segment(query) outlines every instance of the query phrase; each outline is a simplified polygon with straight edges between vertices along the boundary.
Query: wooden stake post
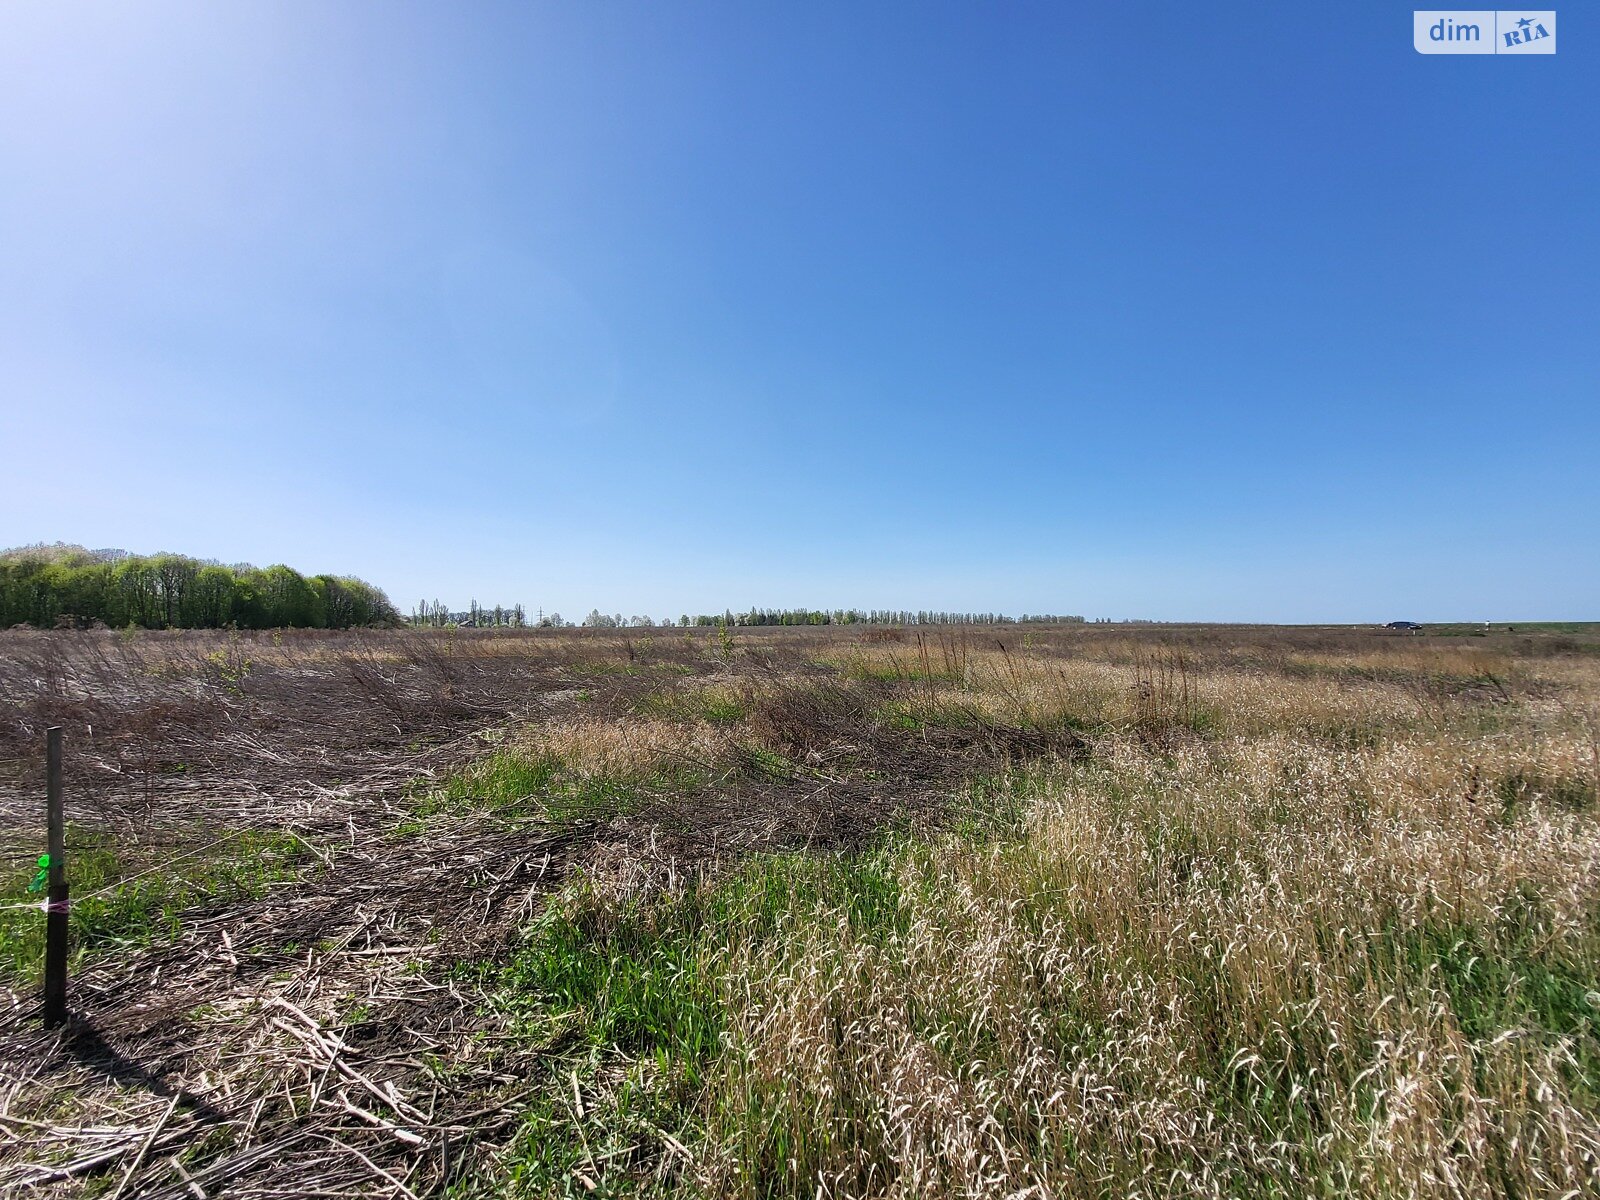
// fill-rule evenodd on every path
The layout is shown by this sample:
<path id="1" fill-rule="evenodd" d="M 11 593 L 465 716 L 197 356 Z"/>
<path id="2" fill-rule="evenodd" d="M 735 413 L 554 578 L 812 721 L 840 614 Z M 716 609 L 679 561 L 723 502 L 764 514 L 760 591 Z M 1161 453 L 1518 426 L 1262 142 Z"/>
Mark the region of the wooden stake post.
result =
<path id="1" fill-rule="evenodd" d="M 63 1025 L 67 1018 L 67 966 L 69 918 L 68 889 L 65 872 L 64 817 L 62 790 L 62 731 L 59 726 L 47 729 L 47 766 L 48 874 L 46 948 L 44 989 L 44 1023 L 47 1028 Z"/>

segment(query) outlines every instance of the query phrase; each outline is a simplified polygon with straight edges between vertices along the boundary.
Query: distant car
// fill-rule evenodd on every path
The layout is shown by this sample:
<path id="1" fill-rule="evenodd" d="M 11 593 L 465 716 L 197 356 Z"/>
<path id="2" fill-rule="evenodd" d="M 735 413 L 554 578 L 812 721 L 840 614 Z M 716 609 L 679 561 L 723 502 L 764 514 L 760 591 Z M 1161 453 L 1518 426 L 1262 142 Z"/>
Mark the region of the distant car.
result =
<path id="1" fill-rule="evenodd" d="M 1403 631 L 1419 631 L 1423 628 L 1420 624 L 1410 621 L 1401 620 L 1388 622 L 1383 627 L 1387 629 Z"/>

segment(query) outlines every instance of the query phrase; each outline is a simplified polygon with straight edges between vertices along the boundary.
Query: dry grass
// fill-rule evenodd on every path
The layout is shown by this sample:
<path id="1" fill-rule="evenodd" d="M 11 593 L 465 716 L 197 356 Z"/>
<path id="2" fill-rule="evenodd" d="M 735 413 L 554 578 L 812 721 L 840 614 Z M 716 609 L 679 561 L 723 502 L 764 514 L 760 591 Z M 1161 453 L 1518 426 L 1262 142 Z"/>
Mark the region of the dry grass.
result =
<path id="1" fill-rule="evenodd" d="M 153 1195 L 302 1193 L 453 1195 L 661 1194 L 764 1197 L 1575 1196 L 1600 1192 L 1600 663 L 1581 637 L 1401 638 L 1337 631 L 1089 629 L 1016 631 L 761 631 L 722 636 L 358 635 L 248 639 L 22 635 L 0 649 L 0 695 L 12 710 L 4 745 L 18 752 L 47 720 L 67 720 L 105 827 L 138 835 L 159 814 L 284 840 L 274 876 L 249 888 L 220 861 L 159 900 L 173 932 L 84 957 L 86 1023 L 64 1043 L 31 1028 L 26 988 L 15 983 L 0 1124 L 0 1181 L 69 1191 L 85 1180 Z M 21 814 L 33 770 L 19 761 L 0 777 L 0 800 Z M 85 1028 L 138 1070 L 100 1068 Z"/>
<path id="2" fill-rule="evenodd" d="M 939 646 L 874 638 L 829 650 L 843 674 L 901 683 L 895 715 L 925 721 L 1000 721 L 1088 730 L 1094 754 L 1004 776 L 969 802 L 1001 813 L 823 866 L 796 857 L 763 858 L 724 880 L 621 910 L 583 886 L 565 899 L 577 940 L 539 936 L 522 952 L 540 965 L 531 988 L 551 1012 L 604 1029 L 584 1077 L 586 1116 L 541 1111 L 518 1150 L 530 1195 L 559 1189 L 564 1178 L 719 1195 L 867 1196 L 1580 1195 L 1600 1189 L 1600 859 L 1591 659 L 1516 659 L 1454 646 L 1277 655 L 1268 665 L 1180 647 L 977 647 L 952 634 Z M 660 963 L 696 983 L 641 1046 L 609 1022 L 641 997 L 618 985 L 628 963 Z M 612 968 L 578 986 L 557 967 L 580 953 L 600 954 Z M 670 1137 L 639 1124 L 640 1094 L 666 1105 Z M 720 1040 L 710 1052 L 672 1032 L 705 1024 Z M 679 1070 L 651 1071 L 652 1052 Z"/>
<path id="3" fill-rule="evenodd" d="M 1596 889 L 1600 842 L 1592 816 L 1541 803 L 1509 823 L 1495 794 L 1470 790 L 1439 746 L 1344 753 L 1276 737 L 1189 748 L 1158 761 L 1137 741 L 1105 746 L 1101 761 L 1051 777 L 1035 794 L 1018 835 L 990 845 L 959 837 L 901 852 L 892 865 L 900 899 L 892 938 L 824 902 L 797 936 L 752 955 L 727 947 L 734 1043 L 717 1108 L 737 1112 L 713 1175 L 717 1191 L 744 1192 L 745 1129 L 785 1124 L 796 1166 L 830 1193 L 920 1195 L 1128 1195 L 1305 1194 L 1566 1195 L 1600 1183 L 1596 1090 Z M 1564 758 L 1539 763 L 1559 779 Z"/>

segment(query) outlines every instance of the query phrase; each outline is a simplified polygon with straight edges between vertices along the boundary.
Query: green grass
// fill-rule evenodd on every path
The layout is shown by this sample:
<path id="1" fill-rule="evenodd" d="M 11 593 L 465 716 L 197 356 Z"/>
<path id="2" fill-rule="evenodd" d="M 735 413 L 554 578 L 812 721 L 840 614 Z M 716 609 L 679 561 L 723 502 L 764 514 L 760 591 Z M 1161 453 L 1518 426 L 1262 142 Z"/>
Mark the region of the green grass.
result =
<path id="1" fill-rule="evenodd" d="M 660 1175 L 670 1164 L 667 1138 L 696 1140 L 694 1104 L 724 1025 L 724 1013 L 702 947 L 705 895 L 696 891 L 668 904 L 609 913 L 592 895 L 578 891 L 552 907 L 529 931 L 509 963 L 488 971 L 487 983 L 517 1036 L 538 1046 L 541 1077 L 536 1099 L 523 1116 L 500 1192 L 521 1196 L 576 1195 L 598 1186 L 600 1195 L 622 1194 Z"/>
<path id="2" fill-rule="evenodd" d="M 702 1137 L 725 1043 L 727 1024 L 725 962 L 730 948 L 784 942 L 825 912 L 843 911 L 853 931 L 885 945 L 906 932 L 908 919 L 895 874 L 897 851 L 886 848 L 858 856 L 771 855 L 748 860 L 733 876 L 648 903 L 616 907 L 581 885 L 568 892 L 530 928 L 508 963 L 480 968 L 481 980 L 520 1038 L 538 1047 L 543 1083 L 515 1141 L 500 1193 L 521 1196 L 642 1194 L 688 1184 L 675 1173 L 683 1164 L 673 1144 L 694 1146 Z"/>
<path id="3" fill-rule="evenodd" d="M 182 913 L 199 905 L 259 897 L 270 883 L 295 877 L 310 856 L 303 844 L 286 833 L 241 832 L 202 856 L 174 861 L 171 867 L 120 883 L 168 857 L 174 858 L 192 847 L 180 846 L 151 847 L 137 857 L 130 857 L 112 841 L 71 827 L 68 832 L 67 875 L 72 895 L 70 924 L 72 964 L 131 946 L 146 946 L 179 935 Z M 25 890 L 34 873 L 13 873 L 0 895 L 0 955 L 0 973 L 32 983 L 42 976 L 45 918 L 40 909 L 12 907 L 43 900 Z M 200 845 L 214 836 L 209 832 L 195 838 Z"/>
<path id="4" fill-rule="evenodd" d="M 755 744 L 744 744 L 739 747 L 739 755 L 745 771 L 756 778 L 782 783 L 791 781 L 798 777 L 805 769 L 786 756 L 774 750 Z"/>
<path id="5" fill-rule="evenodd" d="M 704 784 L 703 773 L 694 767 L 659 768 L 644 772 L 611 774 L 580 770 L 555 755 L 504 751 L 489 755 L 463 770 L 412 794 L 412 811 L 421 819 L 441 813 L 488 812 L 507 819 L 534 820 L 563 825 L 639 812 L 660 795 L 694 789 Z"/>
<path id="6" fill-rule="evenodd" d="M 762 977 L 781 979 L 814 967 L 818 948 L 844 940 L 875 958 L 883 987 L 904 999 L 912 1031 L 943 1055 L 951 1072 L 982 1072 L 1002 1049 L 993 1020 L 961 998 L 919 988 L 911 938 L 932 946 L 963 935 L 958 909 L 974 895 L 1015 893 L 1007 918 L 1033 930 L 1073 924 L 1079 902 L 1042 869 L 1028 838 L 1029 807 L 1051 783 L 1047 767 L 973 780 L 946 832 L 931 841 L 897 837 L 859 855 L 763 855 L 719 881 L 621 909 L 579 886 L 531 928 L 509 964 L 488 971 L 486 983 L 519 1037 L 535 1043 L 545 1080 L 514 1144 L 504 1195 L 697 1195 L 678 1145 L 697 1155 L 714 1146 L 737 1155 L 748 1196 L 809 1196 L 838 1138 L 871 1152 L 873 1114 L 804 1093 L 804 1085 L 744 1069 L 734 1006 L 759 1002 L 764 983 L 742 977 L 743 964 L 762 963 Z M 1599 920 L 1577 940 L 1553 937 L 1550 916 L 1533 890 L 1505 898 L 1490 924 L 1424 922 L 1375 931 L 1348 962 L 1351 988 L 1393 993 L 1419 1012 L 1443 1002 L 1478 1058 L 1506 1033 L 1565 1048 L 1565 1076 L 1574 1093 L 1600 1096 Z M 1181 968 L 1193 1070 L 1219 1123 L 1283 1146 L 1306 1179 L 1324 1171 L 1325 1194 L 1340 1194 L 1345 1163 L 1321 1160 L 1315 1148 L 1328 1127 L 1326 1072 L 1349 1060 L 1312 1002 L 1317 994 L 1305 979 L 1289 985 L 1295 1019 L 1245 1042 L 1228 972 L 1209 957 L 1185 955 Z M 1233 855 L 1210 843 L 1177 812 L 1150 814 L 1129 806 L 1121 817 L 1144 829 L 1153 888 L 1201 866 L 1221 895 Z M 1050 1000 L 1049 1052 L 1066 1060 L 1117 1035 L 1118 1014 L 1099 1011 L 1086 980 L 1082 994 L 1070 987 Z M 996 1109 L 994 1118 L 1048 1161 L 1069 1168 L 1077 1151 L 1027 1113 Z M 1254 1161 L 1213 1162 L 1227 1195 L 1288 1195 Z M 1377 1123 L 1387 1101 L 1378 1085 L 1358 1077 L 1334 1082 Z M 1127 960 L 1105 968 L 1137 979 L 1175 969 L 1167 961 Z M 811 1123 L 830 1104 L 839 1127 Z M 955 886 L 949 868 L 957 862 L 966 884 Z"/>
<path id="7" fill-rule="evenodd" d="M 818 660 L 836 669 L 846 678 L 867 682 L 958 683 L 963 682 L 963 676 L 959 671 L 936 668 L 925 669 L 917 662 L 913 661 L 898 665 L 877 663 L 859 659 L 841 660 Z"/>
<path id="8" fill-rule="evenodd" d="M 1424 987 L 1436 978 L 1448 997 L 1451 1014 L 1478 1054 L 1492 1039 L 1509 1034 L 1535 1039 L 1551 1047 L 1563 1042 L 1568 1052 L 1551 1056 L 1569 1086 L 1600 1102 L 1600 933 L 1600 912 L 1577 946 L 1569 939 L 1556 939 L 1537 896 L 1527 890 L 1508 898 L 1494 927 L 1434 921 L 1405 930 L 1384 930 L 1369 946 L 1371 976 L 1382 988 L 1413 986 L 1418 992 L 1413 1001 L 1425 1006 L 1430 998 Z"/>
<path id="9" fill-rule="evenodd" d="M 1577 813 L 1593 808 L 1597 803 L 1596 782 L 1592 777 L 1576 774 L 1553 775 L 1518 769 L 1493 780 L 1493 790 L 1502 803 L 1505 819 L 1509 822 L 1526 810 L 1531 803 L 1542 803 Z"/>
<path id="10" fill-rule="evenodd" d="M 635 709 L 642 715 L 681 721 L 703 720 L 716 725 L 734 725 L 748 716 L 748 706 L 741 698 L 710 691 L 674 691 L 648 694 L 636 703 Z"/>
<path id="11" fill-rule="evenodd" d="M 1025 836 L 1029 806 L 1048 786 L 1055 768 L 1045 762 L 1015 765 L 1003 772 L 977 775 L 968 782 L 964 792 L 952 806 L 944 828 L 950 836 L 962 843 L 976 846 L 1015 842 Z"/>

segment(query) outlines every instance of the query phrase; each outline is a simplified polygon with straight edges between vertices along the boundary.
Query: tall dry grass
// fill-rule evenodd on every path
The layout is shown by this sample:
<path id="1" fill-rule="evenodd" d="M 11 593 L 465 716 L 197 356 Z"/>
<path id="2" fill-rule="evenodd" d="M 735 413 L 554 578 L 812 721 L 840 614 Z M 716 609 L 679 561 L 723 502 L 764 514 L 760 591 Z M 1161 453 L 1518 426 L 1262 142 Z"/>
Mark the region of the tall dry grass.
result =
<path id="1" fill-rule="evenodd" d="M 596 981 L 592 994 L 566 984 L 560 1020 L 598 1021 L 586 1088 L 627 1099 L 541 1116 L 524 1192 L 544 1194 L 564 1176 L 605 1188 L 753 1197 L 1581 1196 L 1600 1193 L 1600 765 L 1591 717 L 1600 682 L 1588 660 L 1527 660 L 1416 645 L 1371 654 L 1190 655 L 1160 642 L 1107 654 L 912 639 L 860 641 L 829 658 L 845 673 L 910 683 L 896 711 L 1083 728 L 1095 745 L 1087 760 L 1038 764 L 975 782 L 937 838 L 897 838 L 857 857 L 761 859 L 718 881 L 621 912 L 581 889 L 568 900 L 568 940 L 529 945 L 543 972 L 581 945 Z M 655 962 L 695 983 L 668 1001 L 617 982 Z M 652 1013 L 627 1039 L 615 1033 L 617 1013 Z"/>
<path id="2" fill-rule="evenodd" d="M 730 944 L 722 962 L 734 1049 L 717 1084 L 709 1179 L 717 1192 L 757 1195 L 779 1178 L 812 1182 L 792 1194 L 941 1196 L 1078 1195 L 1578 1195 L 1600 1186 L 1596 890 L 1600 841 L 1592 816 L 1537 799 L 1511 820 L 1492 788 L 1466 789 L 1457 765 L 1435 747 L 1340 753 L 1283 738 L 1186 749 L 1163 761 L 1133 741 L 1037 787 L 1020 833 L 987 844 L 960 837 L 895 853 L 896 912 L 876 926 L 854 918 L 847 898 L 823 898 L 791 935 L 747 951 Z"/>

